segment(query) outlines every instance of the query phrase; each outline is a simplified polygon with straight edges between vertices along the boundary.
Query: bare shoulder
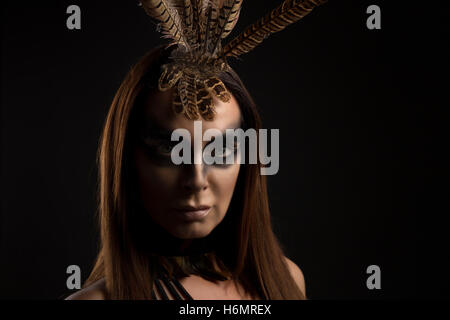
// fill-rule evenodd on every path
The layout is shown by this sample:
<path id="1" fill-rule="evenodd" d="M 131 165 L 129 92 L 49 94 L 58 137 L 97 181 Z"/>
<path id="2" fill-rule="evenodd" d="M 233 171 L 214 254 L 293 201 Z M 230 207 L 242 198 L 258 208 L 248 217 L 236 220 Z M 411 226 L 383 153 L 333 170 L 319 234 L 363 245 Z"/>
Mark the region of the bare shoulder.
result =
<path id="1" fill-rule="evenodd" d="M 299 267 L 293 261 L 286 257 L 284 257 L 286 261 L 292 276 L 294 279 L 298 287 L 300 288 L 304 295 L 306 295 L 305 281 L 303 273 Z"/>
<path id="2" fill-rule="evenodd" d="M 103 278 L 93 283 L 87 287 L 80 290 L 67 297 L 65 300 L 105 300 L 106 298 L 106 290 L 105 281 Z"/>

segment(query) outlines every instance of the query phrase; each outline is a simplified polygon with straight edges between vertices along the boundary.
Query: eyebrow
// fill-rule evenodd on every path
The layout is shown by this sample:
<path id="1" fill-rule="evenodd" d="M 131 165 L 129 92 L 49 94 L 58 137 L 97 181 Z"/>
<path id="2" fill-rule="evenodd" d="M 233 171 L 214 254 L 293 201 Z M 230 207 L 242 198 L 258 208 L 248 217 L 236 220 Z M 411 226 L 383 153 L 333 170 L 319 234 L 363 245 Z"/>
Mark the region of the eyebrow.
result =
<path id="1" fill-rule="evenodd" d="M 243 122 L 242 115 L 237 122 L 233 123 L 229 126 L 228 126 L 223 130 L 221 130 L 223 133 L 224 136 L 226 134 L 226 130 L 232 129 L 236 129 L 241 128 L 242 124 L 243 126 Z"/>
<path id="2" fill-rule="evenodd" d="M 224 141 L 225 143 L 227 138 L 227 134 L 226 130 L 232 129 L 232 130 L 240 128 L 243 124 L 243 121 L 242 116 L 241 116 L 238 122 L 236 122 L 230 126 L 229 126 L 225 128 L 221 135 L 223 143 Z M 205 147 L 206 146 L 210 144 L 214 141 L 216 137 L 211 137 L 211 140 L 209 141 L 205 141 L 206 143 Z"/>
<path id="3" fill-rule="evenodd" d="M 170 140 L 171 138 L 172 132 L 176 129 L 172 130 L 168 129 L 161 126 L 151 119 L 147 118 L 143 127 L 142 132 L 145 136 L 151 136 L 159 139 L 163 139 Z M 225 139 L 226 136 L 226 130 L 232 129 L 236 129 L 241 128 L 243 124 L 243 119 L 241 115 L 239 119 L 240 120 L 230 125 L 232 126 L 228 126 L 223 130 L 221 130 L 222 134 L 222 135 Z"/>
<path id="4" fill-rule="evenodd" d="M 166 139 L 170 140 L 172 132 L 172 131 L 166 128 L 162 127 L 151 119 L 146 119 L 146 120 L 141 132 L 146 136 L 150 136 L 155 137 L 161 139 Z"/>

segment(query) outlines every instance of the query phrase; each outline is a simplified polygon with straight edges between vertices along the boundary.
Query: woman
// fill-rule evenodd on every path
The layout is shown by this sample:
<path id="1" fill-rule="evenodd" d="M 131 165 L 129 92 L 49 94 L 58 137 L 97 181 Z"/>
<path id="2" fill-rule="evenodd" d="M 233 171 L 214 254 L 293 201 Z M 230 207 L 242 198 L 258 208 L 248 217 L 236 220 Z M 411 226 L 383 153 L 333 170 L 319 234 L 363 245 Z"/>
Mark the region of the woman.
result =
<path id="1" fill-rule="evenodd" d="M 167 133 L 177 128 L 183 128 L 193 133 L 194 121 L 172 112 L 172 91 L 161 92 L 156 89 L 161 66 L 168 61 L 170 50 L 157 48 L 146 55 L 130 70 L 115 96 L 105 123 L 98 154 L 99 176 L 99 219 L 101 231 L 101 246 L 95 266 L 81 290 L 71 295 L 67 299 L 264 299 L 306 299 L 303 274 L 297 265 L 283 255 L 283 251 L 272 230 L 265 176 L 260 175 L 260 164 L 241 164 L 237 161 L 230 165 L 185 164 L 176 166 L 169 160 L 173 143 Z M 202 130 L 213 128 L 223 131 L 227 128 L 260 129 L 261 123 L 255 104 L 235 72 L 231 69 L 220 74 L 219 78 L 231 94 L 230 102 L 214 101 L 217 117 L 208 121 L 202 120 Z"/>

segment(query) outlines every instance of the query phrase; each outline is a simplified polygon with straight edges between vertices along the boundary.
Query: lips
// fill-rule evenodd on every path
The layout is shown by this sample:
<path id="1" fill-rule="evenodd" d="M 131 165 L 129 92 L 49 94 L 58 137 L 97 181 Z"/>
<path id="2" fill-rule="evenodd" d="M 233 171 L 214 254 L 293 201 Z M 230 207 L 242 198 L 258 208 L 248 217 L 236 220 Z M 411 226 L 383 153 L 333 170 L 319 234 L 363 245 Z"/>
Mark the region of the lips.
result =
<path id="1" fill-rule="evenodd" d="M 180 206 L 175 208 L 175 213 L 184 220 L 187 221 L 194 221 L 201 220 L 206 216 L 207 216 L 211 209 L 211 207 L 206 205 L 201 205 L 199 206 Z"/>
<path id="2" fill-rule="evenodd" d="M 175 208 L 175 210 L 180 211 L 186 212 L 187 211 L 198 211 L 210 209 L 210 206 L 204 205 L 200 205 L 202 206 L 180 206 Z"/>

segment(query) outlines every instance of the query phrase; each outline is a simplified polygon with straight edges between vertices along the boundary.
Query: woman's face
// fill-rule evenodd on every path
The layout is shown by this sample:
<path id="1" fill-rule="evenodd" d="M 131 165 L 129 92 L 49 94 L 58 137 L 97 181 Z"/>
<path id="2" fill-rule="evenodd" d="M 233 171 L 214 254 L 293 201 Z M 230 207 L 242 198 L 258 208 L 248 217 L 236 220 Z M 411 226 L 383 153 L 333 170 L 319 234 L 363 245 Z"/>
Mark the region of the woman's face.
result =
<path id="1" fill-rule="evenodd" d="M 182 239 L 192 239 L 205 237 L 222 221 L 228 209 L 235 187 L 240 167 L 239 160 L 239 154 L 234 150 L 223 150 L 227 152 L 236 152 L 235 164 L 185 164 L 177 165 L 173 164 L 170 156 L 172 147 L 180 142 L 171 140 L 171 134 L 175 129 L 182 128 L 188 130 L 191 136 L 191 147 L 194 139 L 194 121 L 188 119 L 183 115 L 173 113 L 171 105 L 174 89 L 150 95 L 144 108 L 142 140 L 134 149 L 134 158 L 137 170 L 140 194 L 145 208 L 155 222 L 175 237 Z M 205 130 L 214 128 L 224 133 L 226 129 L 232 129 L 239 128 L 241 123 L 241 112 L 234 96 L 226 103 L 214 98 L 216 115 L 213 121 L 206 121 L 202 119 L 202 137 Z M 203 148 L 210 142 L 201 140 Z"/>

